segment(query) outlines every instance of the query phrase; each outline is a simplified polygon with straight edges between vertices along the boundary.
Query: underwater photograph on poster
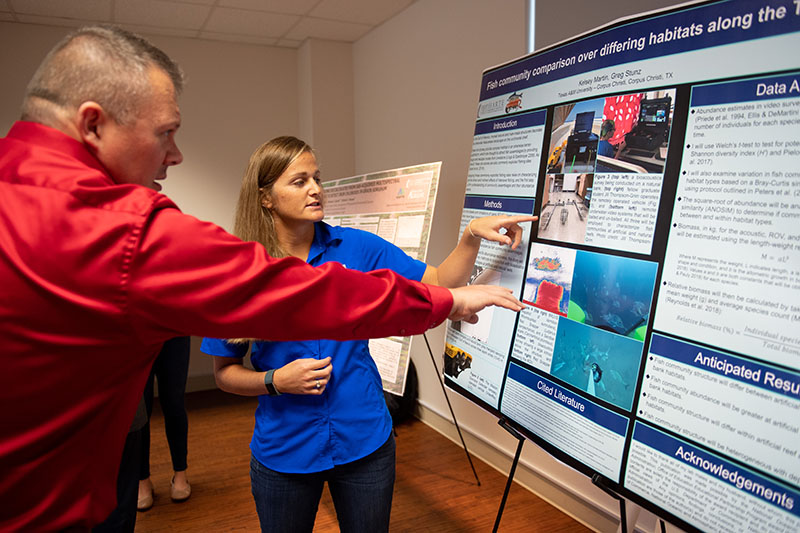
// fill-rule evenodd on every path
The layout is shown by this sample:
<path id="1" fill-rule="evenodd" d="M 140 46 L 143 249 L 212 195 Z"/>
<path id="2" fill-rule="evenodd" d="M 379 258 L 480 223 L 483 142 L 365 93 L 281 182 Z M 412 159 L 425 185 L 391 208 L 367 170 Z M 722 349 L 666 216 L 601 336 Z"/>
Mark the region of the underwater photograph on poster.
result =
<path id="1" fill-rule="evenodd" d="M 645 331 L 650 318 L 650 312 L 657 268 L 656 263 L 622 257 L 579 251 L 576 256 L 567 317 L 572 320 L 644 342 Z"/>
<path id="2" fill-rule="evenodd" d="M 576 250 L 541 244 L 534 244 L 531 249 L 523 298 L 525 302 L 543 310 L 566 316 L 569 308 L 570 294 Z"/>
<path id="3" fill-rule="evenodd" d="M 630 411 L 631 410 L 643 347 L 643 343 L 633 339 L 582 324 L 568 319 L 560 318 L 550 371 L 551 375 L 584 391 L 591 395 Z"/>

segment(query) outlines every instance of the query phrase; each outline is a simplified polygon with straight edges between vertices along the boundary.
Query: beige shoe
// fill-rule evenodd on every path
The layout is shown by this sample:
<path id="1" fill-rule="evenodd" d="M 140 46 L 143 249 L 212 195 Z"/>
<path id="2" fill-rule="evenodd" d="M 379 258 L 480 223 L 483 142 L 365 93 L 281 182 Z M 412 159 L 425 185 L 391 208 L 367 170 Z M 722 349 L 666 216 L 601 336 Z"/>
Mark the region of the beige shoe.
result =
<path id="1" fill-rule="evenodd" d="M 154 493 L 153 488 L 151 483 L 149 492 L 142 495 L 140 492 L 137 502 L 137 510 L 142 512 L 149 510 L 153 506 L 154 500 Z"/>
<path id="2" fill-rule="evenodd" d="M 174 484 L 174 476 L 170 484 L 170 496 L 173 502 L 179 503 L 185 501 L 190 497 L 191 493 L 191 487 L 187 480 L 187 487 L 180 489 L 176 488 Z"/>

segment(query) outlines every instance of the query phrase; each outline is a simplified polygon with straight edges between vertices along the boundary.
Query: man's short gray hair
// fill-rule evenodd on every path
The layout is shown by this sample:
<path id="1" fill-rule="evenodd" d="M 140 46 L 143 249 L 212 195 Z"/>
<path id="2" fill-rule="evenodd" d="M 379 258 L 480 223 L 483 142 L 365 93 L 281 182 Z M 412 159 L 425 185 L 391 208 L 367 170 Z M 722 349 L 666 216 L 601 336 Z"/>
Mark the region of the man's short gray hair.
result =
<path id="1" fill-rule="evenodd" d="M 150 88 L 149 67 L 161 68 L 171 79 L 177 95 L 183 90 L 184 76 L 179 66 L 162 51 L 140 36 L 117 27 L 100 25 L 83 27 L 69 34 L 50 51 L 29 82 L 22 105 L 22 119 L 45 123 L 53 105 L 63 109 L 76 109 L 83 103 L 89 101 L 98 102 L 118 123 L 126 123 L 136 115 L 141 98 L 148 94 Z"/>

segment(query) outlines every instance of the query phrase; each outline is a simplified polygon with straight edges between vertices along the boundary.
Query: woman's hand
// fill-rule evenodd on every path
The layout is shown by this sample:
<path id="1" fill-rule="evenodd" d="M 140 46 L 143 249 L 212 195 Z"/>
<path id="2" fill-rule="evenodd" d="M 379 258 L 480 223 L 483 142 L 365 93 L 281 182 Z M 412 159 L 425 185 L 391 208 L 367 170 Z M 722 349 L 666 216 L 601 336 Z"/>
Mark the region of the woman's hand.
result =
<path id="1" fill-rule="evenodd" d="M 474 237 L 497 242 L 501 244 L 510 245 L 512 249 L 516 249 L 522 238 L 522 229 L 518 224 L 524 222 L 535 221 L 539 217 L 527 215 L 508 216 L 504 215 L 496 215 L 472 219 L 467 226 L 467 232 Z M 501 229 L 505 229 L 505 233 L 500 232 Z"/>
<path id="2" fill-rule="evenodd" d="M 479 252 L 481 239 L 485 239 L 503 244 L 510 245 L 512 249 L 516 249 L 522 240 L 522 228 L 517 224 L 537 220 L 537 216 L 523 215 L 511 216 L 499 215 L 472 219 L 463 233 L 456 247 L 438 267 L 428 265 L 422 278 L 422 282 L 450 288 L 460 287 L 467 283 Z M 504 229 L 506 233 L 499 233 Z"/>
<path id="3" fill-rule="evenodd" d="M 281 394 L 302 394 L 319 395 L 324 391 L 332 373 L 331 356 L 323 359 L 305 358 L 297 359 L 274 371 L 273 376 L 273 384 Z"/>

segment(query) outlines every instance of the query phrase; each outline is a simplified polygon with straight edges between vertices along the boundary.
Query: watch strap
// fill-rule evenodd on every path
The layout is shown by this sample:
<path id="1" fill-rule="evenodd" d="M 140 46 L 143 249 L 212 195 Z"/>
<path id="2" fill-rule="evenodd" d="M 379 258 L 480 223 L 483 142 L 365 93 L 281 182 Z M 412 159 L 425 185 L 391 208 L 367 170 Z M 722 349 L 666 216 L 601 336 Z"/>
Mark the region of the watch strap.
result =
<path id="1" fill-rule="evenodd" d="M 280 395 L 280 393 L 275 386 L 273 382 L 273 376 L 275 369 L 271 369 L 265 372 L 264 378 L 264 382 L 267 393 L 270 396 L 275 396 Z"/>

